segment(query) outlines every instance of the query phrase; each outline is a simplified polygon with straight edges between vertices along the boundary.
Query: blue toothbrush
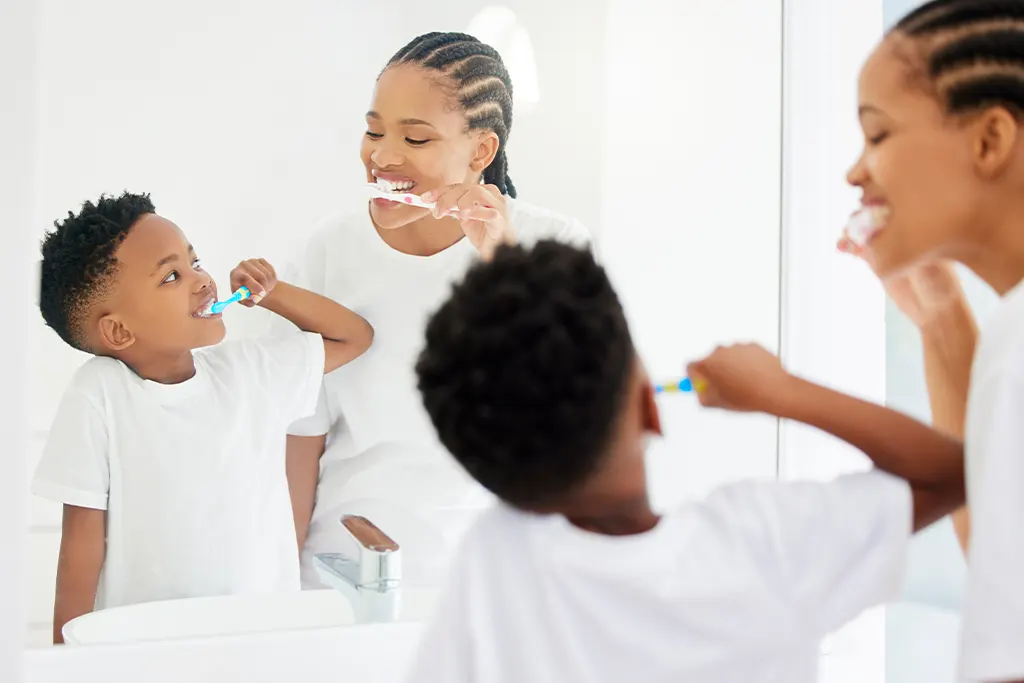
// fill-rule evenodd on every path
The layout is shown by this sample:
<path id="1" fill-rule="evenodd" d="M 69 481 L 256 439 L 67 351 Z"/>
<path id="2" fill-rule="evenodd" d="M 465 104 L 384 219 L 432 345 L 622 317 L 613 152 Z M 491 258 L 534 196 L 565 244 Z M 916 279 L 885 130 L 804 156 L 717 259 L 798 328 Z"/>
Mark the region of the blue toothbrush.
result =
<path id="1" fill-rule="evenodd" d="M 211 313 L 216 314 L 220 313 L 228 306 L 233 303 L 239 302 L 248 298 L 252 295 L 250 291 L 247 287 L 242 286 L 232 294 L 234 295 L 223 301 L 215 303 L 211 308 Z"/>
<path id="2" fill-rule="evenodd" d="M 675 382 L 655 385 L 655 393 L 690 393 L 702 391 L 705 387 L 704 383 L 700 381 L 693 382 L 687 377 Z"/>

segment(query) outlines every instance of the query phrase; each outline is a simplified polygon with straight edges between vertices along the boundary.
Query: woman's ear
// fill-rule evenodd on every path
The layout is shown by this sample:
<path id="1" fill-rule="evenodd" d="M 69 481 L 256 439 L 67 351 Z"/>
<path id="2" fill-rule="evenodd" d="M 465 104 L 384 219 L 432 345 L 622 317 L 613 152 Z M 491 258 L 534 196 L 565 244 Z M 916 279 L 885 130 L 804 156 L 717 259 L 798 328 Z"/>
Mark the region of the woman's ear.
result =
<path id="1" fill-rule="evenodd" d="M 983 177 L 988 178 L 998 177 L 1010 164 L 1015 155 L 1019 134 L 1019 124 L 1015 117 L 1004 107 L 992 107 L 980 115 L 974 124 L 973 156 L 976 167 Z"/>
<path id="2" fill-rule="evenodd" d="M 475 152 L 470 164 L 470 168 L 474 173 L 481 174 L 492 162 L 497 154 L 500 147 L 500 142 L 497 134 L 493 131 L 481 131 L 475 148 Z"/>

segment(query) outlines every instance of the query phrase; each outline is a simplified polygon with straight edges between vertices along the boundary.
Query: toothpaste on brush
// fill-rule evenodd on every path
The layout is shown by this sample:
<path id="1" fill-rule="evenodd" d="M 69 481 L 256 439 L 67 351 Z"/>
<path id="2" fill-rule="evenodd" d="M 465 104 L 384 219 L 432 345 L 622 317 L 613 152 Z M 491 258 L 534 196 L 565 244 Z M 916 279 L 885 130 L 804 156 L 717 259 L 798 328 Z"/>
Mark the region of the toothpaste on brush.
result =
<path id="1" fill-rule="evenodd" d="M 855 245 L 861 248 L 865 247 L 871 240 L 876 235 L 884 228 L 889 215 L 889 207 L 874 205 L 864 206 L 853 214 L 847 222 L 844 233 Z"/>

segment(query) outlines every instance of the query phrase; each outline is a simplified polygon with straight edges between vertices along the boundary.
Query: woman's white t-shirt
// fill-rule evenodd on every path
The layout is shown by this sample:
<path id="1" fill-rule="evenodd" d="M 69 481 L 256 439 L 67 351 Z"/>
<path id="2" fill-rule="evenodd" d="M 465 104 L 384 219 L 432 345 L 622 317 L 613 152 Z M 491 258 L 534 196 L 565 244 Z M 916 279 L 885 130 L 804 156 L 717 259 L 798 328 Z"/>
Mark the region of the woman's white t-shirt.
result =
<path id="1" fill-rule="evenodd" d="M 995 681 L 1024 680 L 1024 281 L 1007 294 L 983 329 L 973 365 L 965 431 L 967 490 L 972 526 L 968 560 L 968 575 L 962 635 L 961 674 L 966 681 Z"/>
<path id="2" fill-rule="evenodd" d="M 315 553 L 344 550 L 338 520 L 342 513 L 365 515 L 403 546 L 403 566 L 409 579 L 431 580 L 440 570 L 457 536 L 490 499 L 458 466 L 437 440 L 416 385 L 414 363 L 422 348 L 426 321 L 448 296 L 451 286 L 479 256 L 466 238 L 440 253 L 425 258 L 395 251 L 381 239 L 365 210 L 356 215 L 329 220 L 314 231 L 298 263 L 282 278 L 329 297 L 361 314 L 375 329 L 374 345 L 361 357 L 327 376 L 316 416 L 293 425 L 289 433 L 302 436 L 328 434 L 328 447 L 322 458 L 316 505 L 303 556 L 303 583 L 309 587 L 319 586 L 310 561 Z M 579 221 L 515 200 L 509 200 L 509 217 L 520 243 L 528 245 L 545 238 L 587 246 L 591 237 Z"/>

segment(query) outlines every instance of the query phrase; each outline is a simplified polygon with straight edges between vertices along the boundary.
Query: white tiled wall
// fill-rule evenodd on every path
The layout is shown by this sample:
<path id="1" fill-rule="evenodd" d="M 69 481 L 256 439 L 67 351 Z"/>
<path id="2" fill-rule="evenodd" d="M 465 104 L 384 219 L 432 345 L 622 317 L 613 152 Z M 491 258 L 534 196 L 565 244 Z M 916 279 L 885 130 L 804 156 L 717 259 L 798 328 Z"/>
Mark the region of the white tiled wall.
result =
<path id="1" fill-rule="evenodd" d="M 60 540 L 61 505 L 30 495 L 28 503 L 28 524 L 29 534 L 26 559 L 28 580 L 28 643 L 29 647 L 49 646 L 52 640 L 52 614 L 56 569 Z M 41 431 L 32 434 L 28 454 L 28 471 L 31 476 L 43 448 L 46 433 Z"/>

